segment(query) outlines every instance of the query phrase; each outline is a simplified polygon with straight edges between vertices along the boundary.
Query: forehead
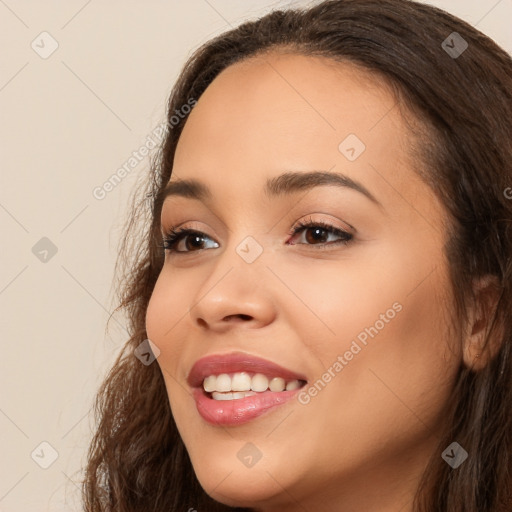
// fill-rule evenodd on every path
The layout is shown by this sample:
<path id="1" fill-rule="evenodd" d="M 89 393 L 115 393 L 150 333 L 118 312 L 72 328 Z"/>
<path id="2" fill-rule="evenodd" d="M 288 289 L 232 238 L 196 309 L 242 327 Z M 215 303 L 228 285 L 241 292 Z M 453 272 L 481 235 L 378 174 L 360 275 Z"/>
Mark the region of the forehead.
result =
<path id="1" fill-rule="evenodd" d="M 340 142 L 350 133 L 356 134 L 367 146 L 375 143 L 382 132 L 378 127 L 386 116 L 386 123 L 381 127 L 387 130 L 392 124 L 398 135 L 404 135 L 403 128 L 397 109 L 392 109 L 396 102 L 389 88 L 381 78 L 347 63 L 336 62 L 328 58 L 279 53 L 260 56 L 242 61 L 228 67 L 207 87 L 187 121 L 178 145 L 178 153 L 182 146 L 190 144 L 213 147 L 220 143 L 223 149 L 229 149 L 226 155 L 237 151 L 231 142 L 236 139 L 239 153 L 262 144 L 273 153 L 293 148 L 295 153 L 304 153 L 314 148 L 315 143 L 300 147 L 297 143 L 311 137 L 322 138 L 321 150 L 331 150 L 336 154 Z"/>
<path id="2" fill-rule="evenodd" d="M 409 135 L 391 89 L 380 76 L 346 63 L 324 58 L 285 53 L 276 53 L 251 58 L 229 66 L 208 86 L 187 120 L 176 149 L 172 179 L 197 178 L 216 190 L 230 186 L 256 191 L 261 190 L 268 179 L 287 170 L 335 170 L 360 182 L 372 183 L 378 174 L 400 174 L 401 181 L 413 180 L 416 187 L 417 180 L 410 168 L 407 149 Z"/>

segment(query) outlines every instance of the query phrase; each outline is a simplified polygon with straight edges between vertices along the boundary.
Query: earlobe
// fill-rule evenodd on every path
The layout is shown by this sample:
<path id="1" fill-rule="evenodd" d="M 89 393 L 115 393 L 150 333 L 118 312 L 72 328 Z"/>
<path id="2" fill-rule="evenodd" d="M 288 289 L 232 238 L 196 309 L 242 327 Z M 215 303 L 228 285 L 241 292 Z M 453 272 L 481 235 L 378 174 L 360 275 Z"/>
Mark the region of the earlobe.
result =
<path id="1" fill-rule="evenodd" d="M 504 331 L 499 318 L 495 318 L 498 304 L 501 296 L 501 289 L 498 278 L 493 275 L 487 275 L 475 279 L 473 286 L 475 298 L 468 315 L 468 322 L 464 339 L 463 356 L 464 364 L 469 368 L 475 371 L 479 371 L 486 367 L 499 351 L 503 340 Z"/>

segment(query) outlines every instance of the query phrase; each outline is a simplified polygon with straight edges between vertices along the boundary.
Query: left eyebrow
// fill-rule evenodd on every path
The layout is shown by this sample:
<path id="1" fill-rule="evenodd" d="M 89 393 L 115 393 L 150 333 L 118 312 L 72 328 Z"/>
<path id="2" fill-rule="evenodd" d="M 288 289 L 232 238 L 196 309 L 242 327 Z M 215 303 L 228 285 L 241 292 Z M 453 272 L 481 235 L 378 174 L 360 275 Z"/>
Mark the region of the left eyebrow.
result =
<path id="1" fill-rule="evenodd" d="M 382 208 L 382 205 L 369 190 L 360 183 L 345 175 L 329 171 L 311 171 L 307 172 L 286 172 L 278 176 L 268 179 L 265 184 L 264 193 L 271 198 L 286 194 L 290 194 L 324 185 L 343 187 L 357 191 Z M 212 199 L 213 195 L 210 188 L 205 184 L 195 179 L 179 179 L 168 183 L 163 192 L 163 200 L 171 196 L 176 196 L 196 199 L 205 202 Z"/>

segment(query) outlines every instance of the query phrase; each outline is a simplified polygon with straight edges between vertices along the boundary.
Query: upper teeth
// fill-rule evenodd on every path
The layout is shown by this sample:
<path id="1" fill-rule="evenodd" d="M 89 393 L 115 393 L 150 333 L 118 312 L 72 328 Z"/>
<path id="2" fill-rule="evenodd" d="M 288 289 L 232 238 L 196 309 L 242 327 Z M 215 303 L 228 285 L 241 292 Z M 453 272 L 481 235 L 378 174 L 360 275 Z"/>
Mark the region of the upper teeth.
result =
<path id="1" fill-rule="evenodd" d="M 231 375 L 227 374 L 213 375 L 205 378 L 203 382 L 203 387 L 206 392 L 219 392 L 246 391 L 263 392 L 269 389 L 276 392 L 287 390 L 292 390 L 297 389 L 301 386 L 299 380 L 295 380 L 285 381 L 282 377 L 277 377 L 270 379 L 265 375 L 258 373 L 252 376 L 246 372 L 239 372 Z"/>

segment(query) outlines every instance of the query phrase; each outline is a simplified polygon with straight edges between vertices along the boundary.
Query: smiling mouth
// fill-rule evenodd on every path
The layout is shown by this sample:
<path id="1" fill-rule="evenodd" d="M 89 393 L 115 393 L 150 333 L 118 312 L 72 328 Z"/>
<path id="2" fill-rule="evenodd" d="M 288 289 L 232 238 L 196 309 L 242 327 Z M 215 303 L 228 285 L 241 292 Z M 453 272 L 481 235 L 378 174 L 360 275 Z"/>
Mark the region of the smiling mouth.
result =
<path id="1" fill-rule="evenodd" d="M 237 426 L 256 419 L 262 415 L 266 415 L 290 402 L 307 382 L 305 375 L 283 367 L 271 361 L 243 352 L 233 352 L 224 354 L 214 354 L 199 359 L 192 367 L 187 378 L 187 382 L 191 389 L 197 410 L 202 419 L 214 426 Z"/>
<path id="2" fill-rule="evenodd" d="M 269 377 L 263 373 L 240 372 L 233 373 L 222 373 L 217 375 L 213 374 L 207 377 L 203 381 L 203 389 L 206 395 L 211 399 L 220 401 L 225 400 L 236 400 L 264 393 L 278 393 L 286 391 L 293 391 L 302 387 L 306 384 L 306 380 L 296 379 L 292 379 L 286 380 L 282 377 Z"/>

